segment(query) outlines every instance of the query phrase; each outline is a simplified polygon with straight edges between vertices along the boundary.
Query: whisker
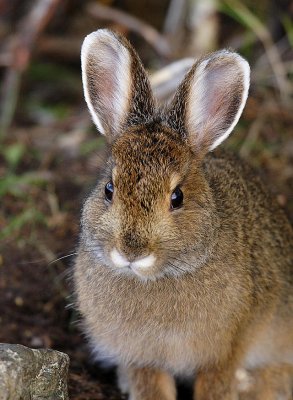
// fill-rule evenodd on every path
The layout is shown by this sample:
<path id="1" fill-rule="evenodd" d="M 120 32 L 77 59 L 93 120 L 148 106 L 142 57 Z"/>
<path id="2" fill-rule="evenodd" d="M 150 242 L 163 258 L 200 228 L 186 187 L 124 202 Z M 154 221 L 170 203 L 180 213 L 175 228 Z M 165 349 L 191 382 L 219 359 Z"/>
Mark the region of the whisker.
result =
<path id="1" fill-rule="evenodd" d="M 174 257 L 172 257 L 171 260 L 174 260 L 180 263 L 183 263 L 190 267 L 193 267 L 192 264 L 190 264 L 187 262 L 181 259 L 178 259 Z"/>
<path id="2" fill-rule="evenodd" d="M 174 272 L 177 274 L 178 271 L 183 273 L 187 271 L 179 266 L 175 265 L 170 262 L 168 262 L 167 265 L 171 266 Z"/>
<path id="3" fill-rule="evenodd" d="M 65 304 L 65 309 L 67 310 L 70 309 L 68 310 L 72 309 L 75 309 L 76 306 L 75 303 L 70 303 L 66 305 Z"/>
<path id="4" fill-rule="evenodd" d="M 67 255 L 65 255 L 60 257 L 56 259 L 49 262 L 48 265 L 50 265 L 59 261 L 66 258 L 79 254 L 76 252 L 75 252 Z"/>

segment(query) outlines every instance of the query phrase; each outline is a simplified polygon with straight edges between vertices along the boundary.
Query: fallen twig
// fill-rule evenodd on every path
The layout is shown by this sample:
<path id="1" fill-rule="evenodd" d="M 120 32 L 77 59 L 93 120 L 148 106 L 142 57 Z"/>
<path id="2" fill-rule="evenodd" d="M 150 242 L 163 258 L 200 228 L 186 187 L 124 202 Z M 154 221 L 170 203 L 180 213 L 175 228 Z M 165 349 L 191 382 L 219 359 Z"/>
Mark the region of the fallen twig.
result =
<path id="1" fill-rule="evenodd" d="M 84 38 L 84 36 L 72 35 L 63 36 L 49 35 L 43 34 L 38 44 L 38 54 L 44 54 L 48 56 L 54 56 L 54 58 L 58 57 L 63 60 L 70 60 L 75 61 L 79 58 L 81 45 Z"/>
<path id="2" fill-rule="evenodd" d="M 21 20 L 18 26 L 17 33 L 11 39 L 10 64 L 4 76 L 4 82 L 1 97 L 0 128 L 0 138 L 4 136 L 7 130 L 10 125 L 14 115 L 18 96 L 21 76 L 26 69 L 29 63 L 33 47 L 38 37 L 52 17 L 60 1 L 61 0 L 38 0 L 27 15 Z"/>
<path id="3" fill-rule="evenodd" d="M 179 30 L 182 30 L 182 26 L 184 23 L 184 16 L 186 12 L 186 1 L 184 0 L 171 0 L 168 9 L 164 23 L 164 27 L 163 30 L 165 34 L 169 36 L 174 37 L 174 35 L 178 34 Z"/>
<path id="4" fill-rule="evenodd" d="M 137 33 L 145 39 L 157 52 L 160 55 L 167 58 L 171 58 L 172 54 L 170 46 L 168 42 L 156 29 L 144 22 L 139 19 L 120 10 L 110 7 L 106 6 L 96 3 L 91 3 L 86 8 L 90 15 L 96 18 L 110 20 L 108 21 L 113 21 L 124 26 Z"/>

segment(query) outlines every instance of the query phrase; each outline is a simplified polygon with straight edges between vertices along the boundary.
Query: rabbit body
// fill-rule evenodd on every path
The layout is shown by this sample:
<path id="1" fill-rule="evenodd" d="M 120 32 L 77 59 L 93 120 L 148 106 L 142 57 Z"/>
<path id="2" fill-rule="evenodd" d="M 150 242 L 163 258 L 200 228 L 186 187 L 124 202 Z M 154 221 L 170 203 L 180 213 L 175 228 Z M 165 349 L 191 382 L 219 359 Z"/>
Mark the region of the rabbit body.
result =
<path id="1" fill-rule="evenodd" d="M 288 388 L 292 382 L 290 365 L 293 361 L 293 285 L 292 262 L 293 234 L 289 222 L 250 168 L 238 159 L 223 152 L 206 153 L 225 137 L 228 128 L 239 118 L 245 91 L 245 82 L 240 90 L 239 76 L 244 71 L 237 65 L 242 62 L 235 53 L 226 53 L 198 62 L 178 90 L 169 109 L 156 111 L 146 76 L 134 51 L 124 39 L 108 31 L 97 31 L 84 46 L 83 70 L 86 99 L 95 122 L 109 139 L 109 158 L 102 178 L 84 204 L 81 235 L 74 273 L 78 307 L 84 317 L 85 330 L 98 357 L 119 366 L 121 387 L 129 392 L 131 400 L 175 400 L 176 394 L 173 376 L 192 377 L 197 374 L 195 394 L 197 400 L 231 400 L 237 398 L 235 375 L 237 368 L 265 369 L 277 364 L 287 376 Z M 217 127 L 212 138 L 209 129 L 199 130 L 205 109 L 198 115 L 190 114 L 188 104 L 194 96 L 199 102 L 200 95 L 193 86 L 202 84 L 196 73 L 206 75 L 207 84 L 214 81 L 216 73 L 223 74 L 222 64 L 235 73 L 234 86 L 228 87 L 234 100 L 226 106 L 227 119 L 222 127 L 214 117 L 209 123 Z M 215 90 L 215 96 L 219 96 L 221 108 L 215 103 L 210 106 L 223 122 L 227 87 L 222 94 Z M 119 67 L 130 70 L 122 84 L 119 79 Z M 281 389 L 278 385 L 271 390 L 272 399 L 276 398 Z M 105 200 L 105 186 L 114 193 Z M 126 90 L 125 103 L 119 105 L 119 98 Z M 109 57 L 115 68 L 109 72 Z M 170 194 L 173 200 L 174 209 L 170 210 Z M 191 130 L 197 133 L 196 139 L 192 139 Z M 262 395 L 260 390 L 257 398 L 267 400 Z M 105 87 L 105 72 L 109 79 Z"/>

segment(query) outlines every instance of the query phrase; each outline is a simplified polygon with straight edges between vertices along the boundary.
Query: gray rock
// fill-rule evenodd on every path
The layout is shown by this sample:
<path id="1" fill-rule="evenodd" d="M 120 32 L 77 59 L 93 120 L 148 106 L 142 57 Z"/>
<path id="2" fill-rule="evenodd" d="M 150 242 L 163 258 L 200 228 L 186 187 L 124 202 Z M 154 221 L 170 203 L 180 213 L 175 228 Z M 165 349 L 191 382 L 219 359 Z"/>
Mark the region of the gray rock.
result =
<path id="1" fill-rule="evenodd" d="M 68 355 L 57 351 L 46 349 L 37 350 L 28 348 L 24 346 L 16 344 L 0 344 L 0 400 L 68 400 L 67 383 L 67 378 L 69 363 L 69 359 Z"/>

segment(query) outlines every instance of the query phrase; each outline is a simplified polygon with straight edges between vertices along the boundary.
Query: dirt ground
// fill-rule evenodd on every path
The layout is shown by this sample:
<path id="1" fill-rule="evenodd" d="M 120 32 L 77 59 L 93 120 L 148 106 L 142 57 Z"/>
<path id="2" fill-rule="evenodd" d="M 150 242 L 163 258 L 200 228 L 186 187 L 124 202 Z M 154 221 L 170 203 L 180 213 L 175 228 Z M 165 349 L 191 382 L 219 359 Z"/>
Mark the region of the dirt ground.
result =
<path id="1" fill-rule="evenodd" d="M 80 317 L 74 307 L 74 298 L 71 276 L 79 229 L 79 216 L 83 200 L 94 183 L 103 164 L 104 139 L 97 134 L 90 121 L 82 95 L 78 60 L 70 61 L 60 67 L 57 58 L 49 61 L 41 57 L 34 60 L 28 69 L 23 80 L 16 114 L 8 133 L 0 142 L 0 240 L 0 342 L 18 343 L 34 348 L 48 347 L 65 352 L 70 356 L 69 393 L 70 400 L 116 400 L 124 398 L 116 388 L 114 370 L 106 371 L 93 363 L 81 328 Z M 239 154 L 254 166 L 293 222 L 293 117 L 291 108 L 280 97 L 274 89 L 261 85 L 255 78 L 244 115 L 225 147 Z M 188 391 L 181 389 L 181 398 L 187 399 Z M 145 58 L 154 56 L 146 52 Z"/>

